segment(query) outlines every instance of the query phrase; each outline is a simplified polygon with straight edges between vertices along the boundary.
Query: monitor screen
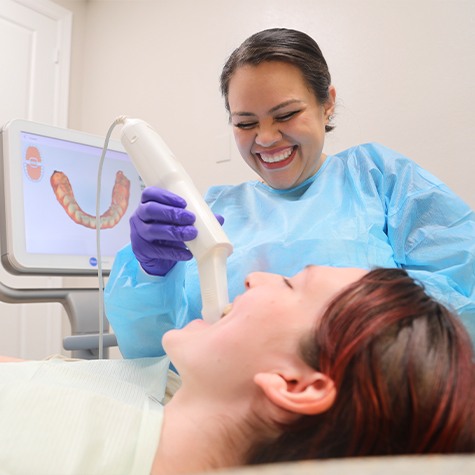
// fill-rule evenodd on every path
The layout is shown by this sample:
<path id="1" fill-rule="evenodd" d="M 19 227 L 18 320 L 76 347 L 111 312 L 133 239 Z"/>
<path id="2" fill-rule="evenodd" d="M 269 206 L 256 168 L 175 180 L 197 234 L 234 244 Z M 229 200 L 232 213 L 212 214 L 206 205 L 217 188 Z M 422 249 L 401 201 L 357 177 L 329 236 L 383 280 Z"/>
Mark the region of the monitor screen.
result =
<path id="1" fill-rule="evenodd" d="M 74 130 L 70 130 L 24 120 L 13 120 L 3 127 L 1 133 L 1 176 L 0 185 L 3 189 L 0 198 L 1 253 L 4 267 L 12 273 L 75 275 L 97 273 L 96 214 L 96 196 L 98 168 L 104 142 L 104 138 Z M 115 255 L 129 240 L 129 217 L 138 205 L 144 184 L 119 141 L 111 140 L 103 165 L 100 198 L 100 209 L 101 263 L 106 274 L 110 269 Z"/>

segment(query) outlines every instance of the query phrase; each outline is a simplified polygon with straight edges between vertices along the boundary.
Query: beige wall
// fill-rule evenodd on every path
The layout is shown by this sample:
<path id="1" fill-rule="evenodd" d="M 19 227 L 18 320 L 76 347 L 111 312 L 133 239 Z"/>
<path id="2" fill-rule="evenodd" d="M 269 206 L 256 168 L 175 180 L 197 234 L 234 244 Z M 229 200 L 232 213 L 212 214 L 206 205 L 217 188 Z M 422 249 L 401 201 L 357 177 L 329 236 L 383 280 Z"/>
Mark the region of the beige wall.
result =
<path id="1" fill-rule="evenodd" d="M 214 183 L 237 183 L 252 176 L 235 151 L 218 87 L 218 77 L 226 56 L 249 34 L 266 27 L 283 26 L 304 30 L 316 39 L 327 58 L 339 98 L 335 131 L 327 137 L 326 152 L 333 153 L 360 142 L 379 141 L 406 154 L 441 178 L 475 208 L 474 180 L 475 176 L 475 94 L 472 86 L 475 81 L 475 1 L 468 0 L 242 0 L 238 2 L 227 0 L 55 0 L 74 12 L 70 112 L 70 127 L 104 135 L 115 117 L 122 114 L 143 118 L 156 128 L 188 170 L 202 191 Z"/>

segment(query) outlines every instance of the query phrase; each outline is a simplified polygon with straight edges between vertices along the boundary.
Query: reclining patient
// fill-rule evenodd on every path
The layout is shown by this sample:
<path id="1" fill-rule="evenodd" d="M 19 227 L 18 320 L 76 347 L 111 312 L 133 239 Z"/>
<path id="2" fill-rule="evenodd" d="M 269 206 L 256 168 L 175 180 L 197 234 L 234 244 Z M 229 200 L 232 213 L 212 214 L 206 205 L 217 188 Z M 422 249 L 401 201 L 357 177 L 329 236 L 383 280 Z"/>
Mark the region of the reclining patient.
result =
<path id="1" fill-rule="evenodd" d="M 181 376 L 181 386 L 165 407 L 159 403 L 164 394 L 168 360 L 164 358 L 67 362 L 56 360 L 4 363 L 0 365 L 0 466 L 7 474 L 174 474 L 199 472 L 228 466 L 306 459 L 372 455 L 475 452 L 475 373 L 471 341 L 456 317 L 429 296 L 401 269 L 358 270 L 309 266 L 291 278 L 258 272 L 248 275 L 245 293 L 238 297 L 220 321 L 212 325 L 196 319 L 180 330 L 170 330 L 162 340 L 168 355 Z"/>

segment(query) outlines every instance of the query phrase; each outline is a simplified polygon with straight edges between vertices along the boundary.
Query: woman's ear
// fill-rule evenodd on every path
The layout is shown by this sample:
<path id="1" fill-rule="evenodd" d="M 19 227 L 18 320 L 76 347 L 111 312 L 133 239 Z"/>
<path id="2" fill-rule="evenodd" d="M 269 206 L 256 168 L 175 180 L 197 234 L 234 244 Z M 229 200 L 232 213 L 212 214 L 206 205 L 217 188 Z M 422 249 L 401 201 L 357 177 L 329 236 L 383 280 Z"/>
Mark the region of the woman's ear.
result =
<path id="1" fill-rule="evenodd" d="M 329 95 L 328 99 L 327 100 L 324 104 L 325 113 L 326 117 L 332 116 L 334 113 L 336 102 L 336 90 L 334 86 L 330 85 L 328 89 Z"/>
<path id="2" fill-rule="evenodd" d="M 260 373 L 255 375 L 254 381 L 262 390 L 268 399 L 275 405 L 281 408 L 296 414 L 307 415 L 314 415 L 325 412 L 332 406 L 336 396 L 336 389 L 333 380 L 326 375 L 316 371 L 311 372 L 313 373 L 304 376 L 299 380 L 293 379 L 279 373 Z"/>

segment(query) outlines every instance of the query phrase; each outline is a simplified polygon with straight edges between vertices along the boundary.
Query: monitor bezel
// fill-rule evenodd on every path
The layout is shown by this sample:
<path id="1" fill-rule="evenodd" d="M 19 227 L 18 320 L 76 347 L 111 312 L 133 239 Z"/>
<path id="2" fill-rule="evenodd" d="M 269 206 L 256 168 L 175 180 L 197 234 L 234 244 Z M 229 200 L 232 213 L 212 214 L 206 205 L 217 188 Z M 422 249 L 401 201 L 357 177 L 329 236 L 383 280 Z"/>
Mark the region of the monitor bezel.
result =
<path id="1" fill-rule="evenodd" d="M 23 185 L 22 172 L 23 160 L 16 160 L 12 157 L 22 157 L 21 140 L 21 134 L 24 132 L 86 145 L 102 149 L 104 145 L 104 137 L 102 137 L 76 130 L 62 128 L 42 123 L 21 119 L 15 119 L 8 122 L 2 127 L 0 135 L 0 143 L 2 158 L 0 166 L 0 176 L 3 202 L 0 206 L 0 233 L 1 258 L 3 266 L 8 272 L 18 275 L 24 274 L 39 275 L 92 275 L 97 274 L 97 266 L 91 266 L 90 261 L 91 256 L 63 254 L 37 254 L 27 252 L 26 243 L 25 214 L 22 201 Z M 104 275 L 108 275 L 111 269 L 115 255 L 107 255 L 102 248 L 101 257 L 101 264 Z M 125 150 L 119 141 L 111 139 L 108 145 L 108 150 L 120 152 L 126 154 Z M 94 181 L 98 180 L 96 174 Z"/>

